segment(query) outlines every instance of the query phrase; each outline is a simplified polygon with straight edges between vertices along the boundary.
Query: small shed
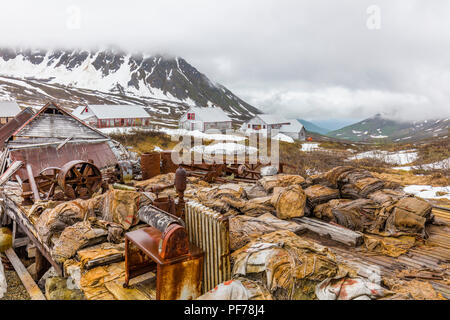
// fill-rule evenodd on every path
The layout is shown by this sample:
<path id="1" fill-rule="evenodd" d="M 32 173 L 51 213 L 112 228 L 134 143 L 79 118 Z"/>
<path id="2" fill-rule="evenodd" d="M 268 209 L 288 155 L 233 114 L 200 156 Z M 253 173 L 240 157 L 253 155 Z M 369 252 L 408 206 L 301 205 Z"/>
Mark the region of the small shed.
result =
<path id="1" fill-rule="evenodd" d="M 179 128 L 189 130 L 191 131 L 196 130 L 203 132 L 212 129 L 216 129 L 222 132 L 232 128 L 232 120 L 228 116 L 221 108 L 215 107 L 190 107 L 186 113 L 180 118 L 179 123 Z"/>
<path id="2" fill-rule="evenodd" d="M 88 105 L 86 106 L 78 106 L 72 113 L 72 115 L 90 125 L 98 128 L 121 127 L 150 126 L 151 117 L 145 110 L 143 106 L 135 105 Z"/>
<path id="3" fill-rule="evenodd" d="M 15 116 L 21 112 L 21 110 L 17 102 L 13 101 L 0 101 L 0 126 L 4 125 L 14 118 Z"/>
<path id="4" fill-rule="evenodd" d="M 290 123 L 289 125 L 284 125 L 280 128 L 280 132 L 296 140 L 304 141 L 306 137 L 306 132 L 304 127 L 302 123 L 296 119 L 288 119 L 287 121 L 291 122 Z"/>

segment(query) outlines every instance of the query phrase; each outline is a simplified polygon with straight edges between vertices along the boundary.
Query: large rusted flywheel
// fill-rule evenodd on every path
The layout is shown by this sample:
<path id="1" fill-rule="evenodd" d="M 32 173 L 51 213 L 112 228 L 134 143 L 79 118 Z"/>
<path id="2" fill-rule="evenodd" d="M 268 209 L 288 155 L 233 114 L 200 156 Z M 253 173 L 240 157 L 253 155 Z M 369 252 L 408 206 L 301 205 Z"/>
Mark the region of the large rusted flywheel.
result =
<path id="1" fill-rule="evenodd" d="M 63 190 L 66 196 L 72 199 L 80 198 L 83 199 L 87 199 L 100 189 L 102 182 L 102 176 L 100 170 L 92 163 L 80 160 L 75 160 L 69 162 L 62 166 L 57 177 L 58 184 Z"/>

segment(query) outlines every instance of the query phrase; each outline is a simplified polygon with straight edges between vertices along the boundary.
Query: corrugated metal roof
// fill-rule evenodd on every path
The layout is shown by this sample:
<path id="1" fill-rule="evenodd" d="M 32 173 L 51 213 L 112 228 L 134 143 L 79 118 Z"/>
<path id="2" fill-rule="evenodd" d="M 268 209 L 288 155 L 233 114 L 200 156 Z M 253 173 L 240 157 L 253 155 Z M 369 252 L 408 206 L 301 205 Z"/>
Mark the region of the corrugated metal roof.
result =
<path id="1" fill-rule="evenodd" d="M 0 101 L 0 117 L 14 117 L 18 114 L 19 114 L 21 110 L 17 102 L 13 101 Z"/>
<path id="2" fill-rule="evenodd" d="M 191 107 L 188 111 L 187 113 L 195 113 L 196 117 L 196 120 L 200 120 L 204 122 L 227 122 L 232 121 L 232 119 L 228 117 L 228 116 L 221 108 L 215 107 L 203 107 L 205 108 L 197 107 Z"/>
<path id="3" fill-rule="evenodd" d="M 150 116 L 145 110 L 143 106 L 135 105 L 87 105 L 88 112 L 83 112 L 87 106 L 81 106 L 76 108 L 72 113 L 73 115 L 82 120 L 94 116 L 100 119 L 107 119 L 130 118 L 150 118 Z"/>
<path id="4" fill-rule="evenodd" d="M 83 122 L 78 118 L 69 113 L 62 108 L 54 102 L 49 102 L 43 106 L 34 116 L 27 121 L 11 135 L 15 137 L 17 136 L 21 136 L 22 131 L 29 131 L 29 127 L 34 120 L 38 119 L 43 114 L 50 112 L 58 112 L 63 115 L 67 116 L 70 119 L 72 119 L 85 128 L 95 132 L 104 138 L 109 138 L 108 136 L 97 129 L 90 126 Z M 67 137 L 67 133 L 61 137 L 62 138 Z M 67 131 L 71 129 L 68 128 L 63 128 Z"/>
<path id="5" fill-rule="evenodd" d="M 287 132 L 298 133 L 302 130 L 303 126 L 297 119 L 287 119 L 288 123 L 289 122 L 291 123 L 288 125 L 284 125 L 280 128 L 280 132 Z"/>
<path id="6" fill-rule="evenodd" d="M 33 117 L 34 113 L 32 108 L 26 108 L 18 114 L 11 120 L 6 124 L 0 128 L 0 148 L 3 148 L 5 141 L 9 139 L 18 128 L 19 128 L 30 119 Z"/>
<path id="7" fill-rule="evenodd" d="M 289 121 L 281 116 L 274 114 L 260 114 L 255 117 L 258 117 L 265 122 L 265 123 L 270 125 L 277 124 L 289 123 Z"/>

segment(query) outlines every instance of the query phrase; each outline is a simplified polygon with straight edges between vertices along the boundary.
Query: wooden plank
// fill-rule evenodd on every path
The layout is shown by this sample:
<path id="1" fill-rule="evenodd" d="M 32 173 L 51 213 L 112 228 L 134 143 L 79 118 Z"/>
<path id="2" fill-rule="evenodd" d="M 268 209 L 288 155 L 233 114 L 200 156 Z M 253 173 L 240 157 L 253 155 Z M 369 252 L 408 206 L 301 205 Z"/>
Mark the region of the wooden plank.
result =
<path id="1" fill-rule="evenodd" d="M 36 246 L 36 250 L 38 250 L 42 253 L 55 269 L 56 273 L 61 276 L 63 276 L 63 270 L 62 266 L 54 261 L 49 252 L 45 247 L 34 235 L 27 225 L 27 221 L 23 218 L 19 212 L 20 210 L 10 198 L 6 198 L 6 208 L 8 214 L 12 219 L 18 223 L 20 228 Z"/>
<path id="2" fill-rule="evenodd" d="M 21 161 L 14 161 L 12 165 L 6 170 L 0 178 L 0 186 L 7 182 L 21 167 L 23 164 L 23 162 Z"/>
<path id="3" fill-rule="evenodd" d="M 30 296 L 31 300 L 46 300 L 44 295 L 34 281 L 12 248 L 9 248 L 5 253 L 15 270 L 22 282 L 27 291 Z"/>
<path id="4" fill-rule="evenodd" d="M 310 231 L 324 237 L 328 237 L 335 241 L 351 246 L 357 247 L 363 243 L 363 236 L 360 232 L 356 232 L 346 228 L 339 226 L 327 223 L 319 220 L 313 219 L 306 217 L 299 218 L 294 218 L 293 220 L 300 224 L 304 226 Z"/>
<path id="5" fill-rule="evenodd" d="M 30 241 L 28 237 L 21 237 L 23 238 L 18 238 L 14 240 L 14 242 L 13 247 L 16 248 L 26 246 Z"/>

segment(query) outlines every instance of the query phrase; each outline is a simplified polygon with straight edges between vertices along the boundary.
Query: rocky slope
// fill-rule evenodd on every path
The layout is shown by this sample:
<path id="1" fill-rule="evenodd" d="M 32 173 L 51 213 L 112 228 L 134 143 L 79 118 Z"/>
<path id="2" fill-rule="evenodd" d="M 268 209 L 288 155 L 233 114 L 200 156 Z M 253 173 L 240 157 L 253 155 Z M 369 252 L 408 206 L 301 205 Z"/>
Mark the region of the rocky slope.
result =
<path id="1" fill-rule="evenodd" d="M 240 121 L 248 119 L 260 111 L 236 96 L 224 86 L 213 82 L 182 58 L 157 55 L 130 54 L 117 50 L 88 51 L 76 50 L 56 50 L 52 51 L 0 49 L 0 99 L 15 99 L 24 104 L 41 104 L 50 99 L 58 100 L 70 106 L 75 106 L 81 103 L 115 103 L 148 105 L 156 117 L 175 119 L 191 105 L 207 107 L 214 106 L 222 107 L 234 120 Z"/>

